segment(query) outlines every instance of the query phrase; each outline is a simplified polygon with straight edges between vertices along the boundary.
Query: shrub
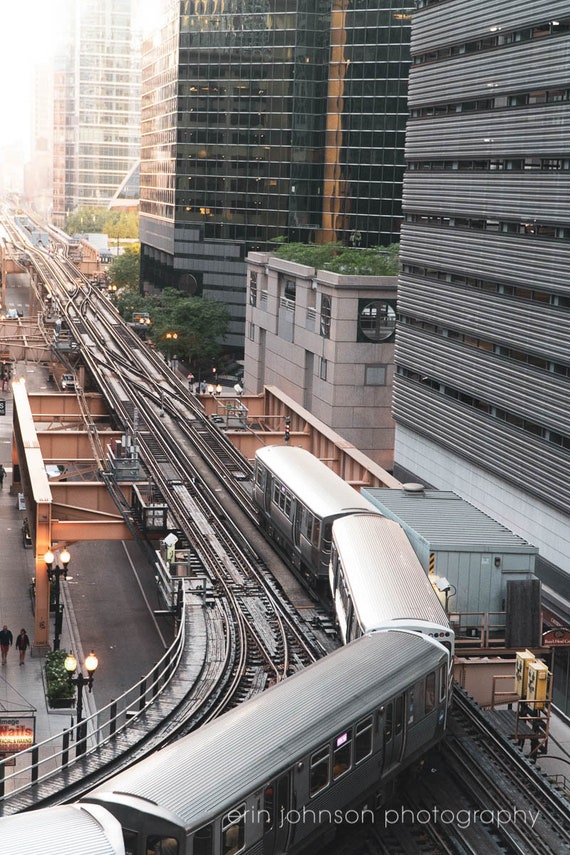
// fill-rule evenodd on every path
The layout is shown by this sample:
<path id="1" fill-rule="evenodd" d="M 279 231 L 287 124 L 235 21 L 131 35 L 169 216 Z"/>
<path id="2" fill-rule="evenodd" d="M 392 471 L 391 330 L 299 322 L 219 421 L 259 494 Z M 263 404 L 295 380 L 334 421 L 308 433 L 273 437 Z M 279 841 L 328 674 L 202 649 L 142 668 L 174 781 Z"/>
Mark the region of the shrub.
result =
<path id="1" fill-rule="evenodd" d="M 45 673 L 46 673 L 47 691 L 48 702 L 55 701 L 61 699 L 69 699 L 74 700 L 75 691 L 73 686 L 70 686 L 68 674 L 64 665 L 68 652 L 64 650 L 50 651 L 46 656 Z"/>

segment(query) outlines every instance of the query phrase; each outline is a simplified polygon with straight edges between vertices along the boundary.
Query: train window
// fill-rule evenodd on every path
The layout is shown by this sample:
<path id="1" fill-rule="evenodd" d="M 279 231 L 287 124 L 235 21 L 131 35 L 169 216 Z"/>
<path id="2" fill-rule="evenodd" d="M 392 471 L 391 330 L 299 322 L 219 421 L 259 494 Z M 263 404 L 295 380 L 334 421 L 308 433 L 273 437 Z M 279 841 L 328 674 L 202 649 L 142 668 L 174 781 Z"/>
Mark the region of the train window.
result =
<path id="1" fill-rule="evenodd" d="M 447 691 L 447 666 L 443 665 L 440 669 L 439 684 L 439 699 L 440 703 L 445 699 Z"/>
<path id="2" fill-rule="evenodd" d="M 340 575 L 338 583 L 338 592 L 345 616 L 346 615 L 348 621 L 349 616 L 351 601 L 350 595 L 344 575 Z"/>
<path id="3" fill-rule="evenodd" d="M 355 728 L 354 749 L 354 761 L 356 765 L 372 753 L 372 725 L 373 721 L 372 717 L 368 717 L 357 724 Z"/>
<path id="4" fill-rule="evenodd" d="M 425 704 L 425 713 L 427 714 L 433 710 L 435 706 L 435 672 L 431 672 L 426 679 Z"/>
<path id="5" fill-rule="evenodd" d="M 386 708 L 385 720 L 384 727 L 384 742 L 387 743 L 391 741 L 393 733 L 393 710 L 392 703 L 389 703 Z"/>
<path id="6" fill-rule="evenodd" d="M 179 849 L 178 842 L 175 838 L 152 835 L 148 835 L 146 843 L 146 851 L 147 855 L 178 855 Z"/>
<path id="7" fill-rule="evenodd" d="M 287 517 L 290 517 L 291 513 L 291 495 L 287 490 L 284 485 L 275 480 L 274 485 L 273 502 L 284 512 Z"/>
<path id="8" fill-rule="evenodd" d="M 273 785 L 271 784 L 264 789 L 263 800 L 264 809 L 263 813 L 264 823 L 264 827 L 266 831 L 273 827 L 275 802 L 275 793 Z"/>
<path id="9" fill-rule="evenodd" d="M 123 828 L 123 839 L 125 850 L 125 855 L 135 855 L 138 851 L 138 844 L 139 836 L 137 832 L 131 831 L 127 829 Z"/>
<path id="10" fill-rule="evenodd" d="M 210 824 L 200 829 L 194 834 L 192 851 L 193 855 L 212 855 L 213 833 L 213 826 Z"/>
<path id="11" fill-rule="evenodd" d="M 239 852 L 244 848 L 245 831 L 245 812 L 246 806 L 243 804 L 229 811 L 222 819 L 222 851 L 223 855 L 234 855 Z"/>
<path id="12" fill-rule="evenodd" d="M 395 712 L 394 716 L 395 726 L 395 735 L 397 736 L 401 734 L 403 726 L 404 704 L 404 697 L 405 696 L 401 695 L 396 698 L 394 706 L 395 706 Z"/>
<path id="13" fill-rule="evenodd" d="M 313 524 L 311 542 L 314 546 L 318 546 L 320 539 L 320 520 L 314 517 Z"/>
<path id="14" fill-rule="evenodd" d="M 325 524 L 323 539 L 324 540 L 323 545 L 323 550 L 329 552 L 330 552 L 332 544 L 332 524 L 330 523 Z"/>
<path id="15" fill-rule="evenodd" d="M 422 678 L 415 683 L 412 692 L 410 702 L 412 709 L 410 710 L 412 719 L 421 719 L 425 714 L 425 680 Z"/>
<path id="16" fill-rule="evenodd" d="M 333 750 L 333 780 L 337 780 L 350 769 L 351 765 L 352 737 L 352 728 L 336 737 Z"/>
<path id="17" fill-rule="evenodd" d="M 309 794 L 311 797 L 315 795 L 323 789 L 329 784 L 329 763 L 330 749 L 327 745 L 326 747 L 312 755 L 310 769 L 310 783 Z"/>

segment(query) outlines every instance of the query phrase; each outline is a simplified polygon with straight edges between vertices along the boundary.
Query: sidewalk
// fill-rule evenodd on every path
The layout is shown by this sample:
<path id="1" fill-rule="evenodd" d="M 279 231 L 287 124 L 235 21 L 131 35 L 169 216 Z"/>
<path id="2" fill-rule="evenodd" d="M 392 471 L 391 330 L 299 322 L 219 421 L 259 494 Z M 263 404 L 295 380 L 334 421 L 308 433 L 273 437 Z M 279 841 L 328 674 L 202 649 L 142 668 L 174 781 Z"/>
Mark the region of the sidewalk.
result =
<path id="1" fill-rule="evenodd" d="M 93 648 L 99 660 L 92 694 L 83 689 L 83 715 L 87 717 L 121 695 L 152 669 L 173 639 L 166 618 L 156 618 L 153 611 L 161 606 L 157 599 L 153 569 L 136 543 L 102 541 L 95 543 L 70 543 L 71 558 L 67 580 L 60 583 L 60 600 L 64 607 L 60 649 L 74 652 L 81 670 L 86 656 Z M 42 742 L 69 727 L 76 710 L 53 710 L 47 707 L 44 672 L 45 656 L 34 650 L 34 622 L 30 586 L 35 574 L 34 550 L 23 546 L 22 523 L 27 511 L 18 509 L 18 495 L 11 493 L 13 412 L 12 393 L 8 390 L 0 393 L 6 404 L 6 416 L 0 416 L 0 461 L 6 469 L 6 476 L 0 494 L 0 525 L 4 533 L 0 566 L 0 627 L 6 624 L 15 638 L 4 667 L 0 663 L 0 723 L 11 717 L 35 717 L 35 743 Z M 54 390 L 47 382 L 47 368 L 22 362 L 16 365 L 14 378 L 25 377 L 29 393 Z M 21 667 L 14 643 L 22 626 L 26 630 L 32 644 Z M 50 616 L 50 643 L 53 643 L 54 615 Z"/>
<path id="2" fill-rule="evenodd" d="M 30 548 L 24 548 L 22 540 L 22 523 L 27 511 L 18 510 L 18 495 L 11 495 L 12 467 L 11 451 L 12 443 L 12 397 L 10 391 L 0 392 L 0 397 L 6 401 L 6 417 L 0 416 L 0 460 L 4 465 L 7 473 L 0 494 L 0 523 L 3 532 L 2 545 L 3 560 L 0 564 L 0 626 L 6 624 L 13 634 L 14 642 L 8 654 L 6 666 L 0 665 L 0 717 L 12 714 L 22 716 L 35 715 L 36 728 L 35 739 L 39 742 L 58 733 L 69 724 L 69 719 L 54 711 L 48 711 L 44 688 L 44 657 L 33 653 L 34 623 L 30 586 L 35 574 L 34 551 Z M 14 377 L 24 376 L 29 389 L 38 391 L 45 382 L 42 376 L 43 370 L 36 366 L 19 364 Z M 65 608 L 61 644 L 62 648 L 71 649 L 78 655 L 82 654 L 79 637 L 75 636 L 69 622 L 70 609 Z M 16 638 L 22 627 L 26 629 L 33 646 L 27 651 L 24 665 L 19 665 L 19 654 L 15 646 Z M 61 601 L 65 603 L 65 591 Z"/>

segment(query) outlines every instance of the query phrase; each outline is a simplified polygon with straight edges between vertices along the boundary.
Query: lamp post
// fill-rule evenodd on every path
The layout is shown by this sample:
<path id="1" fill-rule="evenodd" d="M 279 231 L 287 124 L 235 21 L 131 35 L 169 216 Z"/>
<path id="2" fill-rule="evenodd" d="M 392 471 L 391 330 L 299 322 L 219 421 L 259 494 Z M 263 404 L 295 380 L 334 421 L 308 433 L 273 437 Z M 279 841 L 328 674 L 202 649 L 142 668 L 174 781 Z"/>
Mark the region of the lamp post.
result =
<path id="1" fill-rule="evenodd" d="M 60 604 L 60 579 L 62 575 L 67 580 L 67 568 L 71 557 L 68 550 L 64 548 L 59 557 L 63 567 L 57 566 L 53 568 L 54 556 L 53 552 L 49 550 L 45 553 L 44 557 L 47 567 L 47 571 L 49 580 L 55 579 L 55 612 L 54 633 L 53 650 L 60 650 L 60 638 L 62 630 L 62 625 L 63 605 Z"/>
<path id="2" fill-rule="evenodd" d="M 86 727 L 83 723 L 83 688 L 87 685 L 89 693 L 91 693 L 94 680 L 93 676 L 98 664 L 98 659 L 92 650 L 86 658 L 84 664 L 88 675 L 86 678 L 80 670 L 76 677 L 71 676 L 76 672 L 78 661 L 72 652 L 66 657 L 64 666 L 68 674 L 69 686 L 77 686 L 77 720 L 76 743 L 76 756 L 84 755 L 86 748 Z"/>

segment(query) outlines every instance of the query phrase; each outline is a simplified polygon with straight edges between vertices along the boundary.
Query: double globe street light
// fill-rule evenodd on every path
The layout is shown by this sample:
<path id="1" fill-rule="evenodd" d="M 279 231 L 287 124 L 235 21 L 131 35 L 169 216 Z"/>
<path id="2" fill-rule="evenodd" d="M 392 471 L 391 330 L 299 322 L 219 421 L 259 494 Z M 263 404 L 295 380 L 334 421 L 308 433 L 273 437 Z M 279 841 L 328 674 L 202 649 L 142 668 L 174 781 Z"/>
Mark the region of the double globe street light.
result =
<path id="1" fill-rule="evenodd" d="M 98 660 L 93 650 L 86 658 L 84 664 L 88 675 L 86 678 L 81 671 L 74 678 L 73 675 L 77 669 L 78 663 L 76 658 L 71 651 L 65 659 L 64 666 L 67 672 L 70 689 L 74 686 L 77 687 L 77 718 L 76 741 L 76 756 L 84 755 L 86 748 L 86 740 L 87 732 L 86 723 L 83 722 L 83 689 L 86 685 L 90 694 L 91 693 L 94 680 L 94 674 L 98 665 Z"/>
<path id="2" fill-rule="evenodd" d="M 50 549 L 44 554 L 44 560 L 47 566 L 47 571 L 50 582 L 55 579 L 55 620 L 53 650 L 60 650 L 60 638 L 62 630 L 63 612 L 63 605 L 60 604 L 60 579 L 62 575 L 67 580 L 67 570 L 71 557 L 68 550 L 65 548 L 59 553 L 59 560 L 63 566 L 57 565 L 54 569 L 53 564 L 55 559 L 54 554 Z"/>

